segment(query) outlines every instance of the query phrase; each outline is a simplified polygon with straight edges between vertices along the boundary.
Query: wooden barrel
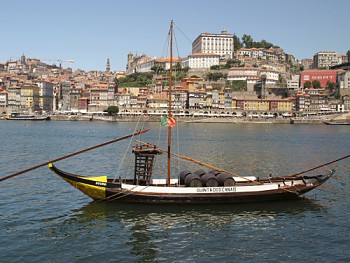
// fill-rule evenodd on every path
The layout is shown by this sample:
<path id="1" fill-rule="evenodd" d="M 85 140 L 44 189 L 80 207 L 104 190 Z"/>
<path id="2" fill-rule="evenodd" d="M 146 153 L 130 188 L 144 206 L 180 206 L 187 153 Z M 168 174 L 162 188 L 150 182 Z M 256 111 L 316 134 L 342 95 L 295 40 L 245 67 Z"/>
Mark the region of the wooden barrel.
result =
<path id="1" fill-rule="evenodd" d="M 222 173 L 218 175 L 217 174 L 217 178 L 219 186 L 233 186 L 237 183 L 236 182 L 233 178 L 232 175 L 230 175 L 226 173 Z"/>
<path id="2" fill-rule="evenodd" d="M 185 179 L 187 175 L 191 174 L 191 172 L 187 170 L 180 172 L 180 185 L 184 185 L 185 183 Z"/>
<path id="3" fill-rule="evenodd" d="M 202 187 L 202 183 L 201 179 L 199 175 L 192 173 L 194 174 L 190 173 L 192 174 L 188 174 L 185 178 L 185 186 L 188 187 Z"/>
<path id="4" fill-rule="evenodd" d="M 215 175 L 216 177 L 219 173 L 220 175 L 220 172 L 216 170 L 212 170 L 208 173 L 211 173 Z"/>
<path id="5" fill-rule="evenodd" d="M 205 174 L 201 177 L 203 186 L 210 187 L 218 187 L 218 181 L 215 175 L 211 173 L 207 173 Z"/>
<path id="6" fill-rule="evenodd" d="M 206 171 L 199 169 L 201 170 L 197 170 L 193 173 L 199 175 L 200 176 L 204 176 L 202 175 L 206 174 Z"/>

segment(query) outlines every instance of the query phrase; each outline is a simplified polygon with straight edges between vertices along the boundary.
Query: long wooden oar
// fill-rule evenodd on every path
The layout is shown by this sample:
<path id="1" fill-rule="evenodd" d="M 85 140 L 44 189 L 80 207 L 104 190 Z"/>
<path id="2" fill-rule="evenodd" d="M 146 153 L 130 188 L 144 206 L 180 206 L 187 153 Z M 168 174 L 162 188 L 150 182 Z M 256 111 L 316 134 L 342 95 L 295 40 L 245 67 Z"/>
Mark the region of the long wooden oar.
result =
<path id="1" fill-rule="evenodd" d="M 49 164 L 50 163 L 56 162 L 85 152 L 104 146 L 115 142 L 119 141 L 138 135 L 142 134 L 148 131 L 150 129 L 146 129 L 121 137 L 102 143 L 85 149 L 76 152 L 57 158 L 38 165 L 25 169 L 20 171 L 1 178 L 0 177 L 0 181 L 3 181 L 11 178 L 16 176 L 33 170 L 38 168 Z"/>
<path id="2" fill-rule="evenodd" d="M 299 172 L 289 175 L 288 176 L 288 177 L 292 177 L 302 174 L 315 170 L 320 168 L 331 164 L 339 161 L 350 157 L 350 153 L 349 155 L 344 156 L 340 158 L 334 160 L 317 166 L 312 168 L 310 168 L 306 170 Z"/>

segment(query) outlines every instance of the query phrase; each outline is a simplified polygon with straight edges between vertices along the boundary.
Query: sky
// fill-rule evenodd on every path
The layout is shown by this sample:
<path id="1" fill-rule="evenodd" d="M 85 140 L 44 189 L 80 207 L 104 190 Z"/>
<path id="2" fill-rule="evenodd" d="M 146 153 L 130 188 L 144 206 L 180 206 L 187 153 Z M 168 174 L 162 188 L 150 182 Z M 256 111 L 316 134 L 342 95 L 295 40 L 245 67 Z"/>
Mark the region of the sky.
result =
<path id="1" fill-rule="evenodd" d="M 0 40 L 0 62 L 17 59 L 23 54 L 28 58 L 37 58 L 49 64 L 59 64 L 59 60 L 74 60 L 74 63 L 63 62 L 61 67 L 86 70 L 106 70 L 106 59 L 110 59 L 111 71 L 125 70 L 128 53 L 158 57 L 168 56 L 165 47 L 171 19 L 175 24 L 175 38 L 174 55 L 184 57 L 191 55 L 192 43 L 202 32 L 219 33 L 224 29 L 240 38 L 245 34 L 251 35 L 254 41 L 265 40 L 283 48 L 286 53 L 294 55 L 297 59 L 310 58 L 319 51 L 333 51 L 344 55 L 350 48 L 350 24 L 349 20 L 350 0 L 292 0 L 251 0 L 247 1 L 237 0 L 178 0 L 174 1 L 160 0 L 135 0 L 131 1 L 111 0 L 61 0 L 57 1 L 41 0 L 18 0 L 14 1 L 0 0 L 1 19 Z"/>

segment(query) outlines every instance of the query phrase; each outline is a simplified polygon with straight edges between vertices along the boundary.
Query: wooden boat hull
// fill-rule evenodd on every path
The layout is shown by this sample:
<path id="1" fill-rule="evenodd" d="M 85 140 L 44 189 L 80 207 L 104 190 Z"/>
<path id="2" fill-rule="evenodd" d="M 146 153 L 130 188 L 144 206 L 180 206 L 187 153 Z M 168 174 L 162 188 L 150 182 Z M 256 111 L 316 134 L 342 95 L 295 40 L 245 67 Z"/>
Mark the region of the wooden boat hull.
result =
<path id="1" fill-rule="evenodd" d="M 323 123 L 327 125 L 350 125 L 350 121 L 324 121 Z"/>
<path id="2" fill-rule="evenodd" d="M 20 117 L 5 117 L 6 120 L 10 120 L 25 121 L 39 121 L 50 120 L 50 117 L 46 117 L 34 116 L 29 116 L 27 117 L 24 116 Z"/>
<path id="3" fill-rule="evenodd" d="M 49 164 L 49 168 L 55 173 L 88 196 L 95 200 L 118 202 L 137 203 L 170 204 L 205 204 L 228 203 L 260 202 L 269 201 L 295 199 L 322 184 L 330 178 L 335 171 L 331 171 L 324 175 L 313 176 L 311 177 L 303 176 L 292 178 L 272 178 L 260 181 L 254 184 L 248 183 L 226 187 L 207 187 L 163 186 L 135 185 L 130 182 L 123 182 L 107 180 L 107 176 L 95 177 L 87 177 L 71 174 L 58 169 L 53 164 Z"/>

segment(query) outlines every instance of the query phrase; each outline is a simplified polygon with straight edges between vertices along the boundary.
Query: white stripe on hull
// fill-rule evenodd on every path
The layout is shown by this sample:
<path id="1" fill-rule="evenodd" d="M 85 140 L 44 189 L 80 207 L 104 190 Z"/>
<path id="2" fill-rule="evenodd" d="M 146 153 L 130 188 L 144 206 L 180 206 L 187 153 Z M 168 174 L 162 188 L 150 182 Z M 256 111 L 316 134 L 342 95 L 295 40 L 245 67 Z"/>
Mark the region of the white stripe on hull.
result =
<path id="1" fill-rule="evenodd" d="M 264 191 L 275 190 L 279 188 L 278 184 L 272 183 L 273 184 L 268 184 L 249 186 L 240 186 L 218 187 L 175 187 L 153 186 L 139 186 L 124 184 L 122 184 L 121 188 L 127 190 L 131 192 L 153 193 L 176 194 L 192 194 L 215 193 L 219 193 L 240 192 L 238 193 L 247 192 L 257 192 Z"/>

